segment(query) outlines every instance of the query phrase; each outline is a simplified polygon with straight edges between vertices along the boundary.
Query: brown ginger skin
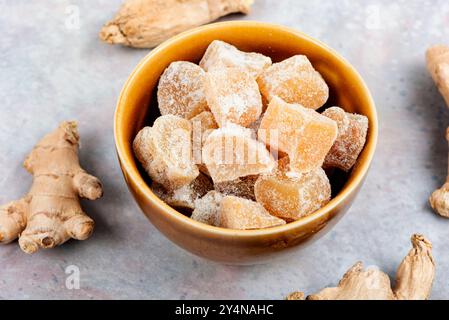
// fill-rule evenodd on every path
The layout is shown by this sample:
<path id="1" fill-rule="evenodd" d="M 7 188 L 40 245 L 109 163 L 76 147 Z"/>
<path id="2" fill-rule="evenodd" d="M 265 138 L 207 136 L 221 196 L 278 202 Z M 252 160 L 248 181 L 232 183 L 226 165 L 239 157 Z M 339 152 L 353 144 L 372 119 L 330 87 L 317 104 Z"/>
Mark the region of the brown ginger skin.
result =
<path id="1" fill-rule="evenodd" d="M 431 75 L 439 90 L 446 102 L 449 108 L 449 47 L 442 45 L 437 45 L 428 49 L 426 55 L 427 68 Z"/>
<path id="2" fill-rule="evenodd" d="M 80 166 L 78 156 L 79 137 L 76 122 L 63 122 L 57 129 L 43 138 L 34 148 L 24 162 L 25 169 L 34 177 L 32 186 L 28 194 L 21 199 L 0 207 L 0 243 L 4 244 L 12 242 L 19 237 L 19 244 L 22 250 L 27 253 L 33 253 L 42 248 L 51 248 L 64 243 L 71 238 L 85 240 L 92 234 L 95 222 L 83 212 L 79 201 L 79 197 L 95 200 L 101 197 L 103 193 L 101 183 L 97 178 L 86 173 Z"/>
<path id="3" fill-rule="evenodd" d="M 250 8 L 254 0 L 126 0 L 116 15 L 114 19 L 108 22 L 102 29 L 99 34 L 100 39 L 111 44 L 119 44 L 132 47 L 141 48 L 152 48 L 175 35 L 187 30 L 213 21 L 228 14 L 240 12 L 245 14 L 249 13 Z"/>
<path id="4" fill-rule="evenodd" d="M 439 189 L 433 192 L 429 199 L 429 202 L 431 206 L 434 210 L 436 212 L 443 217 L 449 218 L 449 176 L 448 176 L 444 185 Z M 449 143 L 449 128 L 447 128 L 446 133 L 446 139 Z M 449 173 L 449 168 L 448 171 Z"/>
<path id="5" fill-rule="evenodd" d="M 324 289 L 318 293 L 307 297 L 308 300 L 425 300 L 429 298 L 435 274 L 435 264 L 432 255 L 432 245 L 423 235 L 413 235 L 411 240 L 413 247 L 402 262 L 397 271 L 396 284 L 393 290 L 388 275 L 379 270 L 371 269 L 365 271 L 362 262 L 356 263 L 352 268 L 348 270 L 339 283 L 337 287 L 329 288 Z M 303 300 L 304 296 L 299 292 L 294 292 L 286 298 L 289 300 Z"/>
<path id="6" fill-rule="evenodd" d="M 428 49 L 426 56 L 427 63 L 427 67 L 440 92 L 445 100 L 448 107 L 449 107 L 449 47 L 438 45 Z M 449 175 L 443 187 L 433 192 L 429 200 L 430 204 L 435 211 L 442 216 L 449 218 Z M 446 133 L 446 138 L 449 142 L 449 127 Z"/>
<path id="7" fill-rule="evenodd" d="M 298 292 L 294 292 L 290 294 L 286 297 L 286 300 L 305 300 L 305 296 L 303 292 L 296 291 Z"/>

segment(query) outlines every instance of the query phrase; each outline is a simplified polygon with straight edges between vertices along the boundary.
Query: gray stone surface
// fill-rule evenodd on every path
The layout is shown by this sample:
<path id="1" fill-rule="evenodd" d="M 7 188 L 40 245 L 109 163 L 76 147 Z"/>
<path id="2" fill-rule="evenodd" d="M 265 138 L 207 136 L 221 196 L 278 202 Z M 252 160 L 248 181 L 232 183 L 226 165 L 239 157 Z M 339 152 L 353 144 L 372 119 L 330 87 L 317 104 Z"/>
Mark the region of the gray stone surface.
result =
<path id="1" fill-rule="evenodd" d="M 233 16 L 226 19 L 248 19 L 279 23 L 301 30 L 329 44 L 355 65 L 367 82 L 377 103 L 380 120 L 380 139 L 376 157 L 365 186 L 347 216 L 328 234 L 309 248 L 292 254 L 287 259 L 264 265 L 248 267 L 222 266 L 193 257 L 170 243 L 142 215 L 129 194 L 121 175 L 114 150 L 112 125 L 116 99 L 125 80 L 135 65 L 148 51 L 109 46 L 98 41 L 97 33 L 103 23 L 111 17 L 121 0 L 40 0 L 0 0 L 0 118 L 2 122 L 0 133 L 0 204 L 17 198 L 28 190 L 32 178 L 21 167 L 21 161 L 39 137 L 66 119 L 78 119 L 83 139 L 81 152 L 82 164 L 102 179 L 105 186 L 105 198 L 94 203 L 84 202 L 85 209 L 98 223 L 93 238 L 84 242 L 71 241 L 62 247 L 30 256 L 23 254 L 15 244 L 0 247 L 0 298 L 90 299 L 139 298 L 197 299 L 234 298 L 280 299 L 292 290 L 301 289 L 310 294 L 325 286 L 335 284 L 344 271 L 358 260 L 377 266 L 394 276 L 396 267 L 409 249 L 409 236 L 415 232 L 423 232 L 434 242 L 434 253 L 438 266 L 432 299 L 449 298 L 449 245 L 448 239 L 449 222 L 434 215 L 427 204 L 428 195 L 443 182 L 446 174 L 447 146 L 444 140 L 445 127 L 449 122 L 448 111 L 424 68 L 424 51 L 429 45 L 446 41 L 449 29 L 449 4 L 446 0 L 408 1 L 352 1 L 348 0 L 298 1 L 258 0 L 253 12 L 249 17 Z M 80 269 L 80 290 L 67 290 L 65 269 L 72 264 Z M 69 14 L 79 10 L 79 29 Z"/>

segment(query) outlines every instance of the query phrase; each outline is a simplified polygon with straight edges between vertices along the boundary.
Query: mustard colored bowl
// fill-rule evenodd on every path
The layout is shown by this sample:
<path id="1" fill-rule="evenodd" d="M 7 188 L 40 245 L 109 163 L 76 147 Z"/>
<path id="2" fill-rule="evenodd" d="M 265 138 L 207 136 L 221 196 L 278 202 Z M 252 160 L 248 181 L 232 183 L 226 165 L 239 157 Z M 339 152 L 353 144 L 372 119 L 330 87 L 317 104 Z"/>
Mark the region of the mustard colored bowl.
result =
<path id="1" fill-rule="evenodd" d="M 149 53 L 138 65 L 128 79 L 120 95 L 115 115 L 115 140 L 119 161 L 127 184 L 134 198 L 144 213 L 160 232 L 180 247 L 198 256 L 219 262 L 231 264 L 251 264 L 265 262 L 293 248 L 299 248 L 329 231 L 350 207 L 362 185 L 375 151 L 378 134 L 378 124 L 375 105 L 368 89 L 361 77 L 353 67 L 334 50 L 302 33 L 282 26 L 258 22 L 243 22 L 239 21 L 211 24 L 186 32 L 167 41 Z M 265 54 L 277 62 L 297 54 L 304 54 L 309 58 L 316 69 L 322 74 L 330 88 L 330 101 L 326 106 L 339 105 L 347 111 L 363 114 L 369 118 L 369 131 L 366 145 L 360 156 L 358 163 L 349 175 L 338 178 L 332 183 L 341 189 L 327 205 L 313 214 L 298 221 L 270 229 L 245 231 L 231 230 L 214 227 L 194 221 L 166 204 L 153 193 L 148 184 L 149 178 L 141 169 L 133 154 L 132 143 L 135 136 L 144 126 L 150 125 L 159 114 L 155 95 L 159 78 L 165 69 L 171 62 L 180 60 L 198 63 L 210 43 L 216 39 L 231 43 L 241 50 Z"/>

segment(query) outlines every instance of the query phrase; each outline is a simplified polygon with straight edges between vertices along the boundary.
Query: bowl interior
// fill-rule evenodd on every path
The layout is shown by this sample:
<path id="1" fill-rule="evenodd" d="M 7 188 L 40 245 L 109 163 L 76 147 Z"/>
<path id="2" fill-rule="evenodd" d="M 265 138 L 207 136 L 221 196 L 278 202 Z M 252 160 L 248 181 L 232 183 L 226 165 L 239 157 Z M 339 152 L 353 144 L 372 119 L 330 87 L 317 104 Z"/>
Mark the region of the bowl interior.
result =
<path id="1" fill-rule="evenodd" d="M 333 192 L 333 201 L 318 212 L 308 217 L 310 220 L 314 215 L 325 212 L 328 208 L 337 206 L 339 202 L 360 184 L 367 171 L 373 155 L 377 139 L 377 117 L 375 107 L 369 92 L 361 78 L 351 65 L 330 48 L 303 34 L 284 27 L 256 22 L 224 22 L 201 27 L 171 39 L 152 51 L 138 66 L 128 80 L 122 92 L 117 109 L 115 123 L 115 135 L 118 152 L 125 179 L 132 179 L 135 184 L 147 194 L 153 194 L 148 186 L 149 180 L 133 155 L 132 142 L 138 131 L 146 125 L 150 125 L 160 115 L 157 104 L 156 93 L 159 77 L 172 61 L 187 61 L 198 63 L 210 43 L 214 40 L 221 40 L 234 45 L 241 50 L 251 52 L 258 52 L 271 57 L 274 63 L 298 54 L 306 55 L 325 80 L 330 88 L 330 99 L 320 111 L 328 107 L 337 105 L 343 107 L 346 111 L 362 114 L 369 118 L 369 129 L 367 142 L 357 164 L 348 175 L 338 171 L 332 175 L 331 180 Z"/>

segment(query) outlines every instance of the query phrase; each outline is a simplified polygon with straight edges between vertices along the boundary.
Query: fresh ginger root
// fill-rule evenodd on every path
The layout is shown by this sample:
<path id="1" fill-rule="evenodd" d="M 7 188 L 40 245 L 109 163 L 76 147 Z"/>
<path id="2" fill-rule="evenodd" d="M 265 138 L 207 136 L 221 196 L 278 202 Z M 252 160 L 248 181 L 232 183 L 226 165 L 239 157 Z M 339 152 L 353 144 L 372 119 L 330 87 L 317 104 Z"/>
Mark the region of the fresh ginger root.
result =
<path id="1" fill-rule="evenodd" d="M 114 19 L 107 23 L 101 30 L 99 35 L 102 40 L 111 44 L 119 44 L 132 47 L 141 48 L 151 48 L 156 46 L 171 37 L 177 34 L 197 26 L 208 23 L 228 14 L 240 12 L 245 14 L 249 13 L 250 8 L 254 0 L 127 0 L 116 15 Z"/>
<path id="2" fill-rule="evenodd" d="M 391 284 L 388 275 L 379 270 L 364 270 L 363 264 L 359 262 L 346 272 L 338 286 L 333 288 L 327 288 L 316 294 L 308 296 L 306 300 L 425 300 L 429 298 L 435 274 L 435 264 L 431 253 L 432 247 L 431 242 L 421 235 L 413 235 L 411 239 L 413 247 L 402 262 L 397 271 L 396 284 L 394 289 L 391 288 Z M 304 300 L 304 295 L 300 292 L 295 292 L 287 297 L 287 300 Z"/>
<path id="3" fill-rule="evenodd" d="M 428 49 L 426 56 L 427 62 L 427 67 L 441 93 L 445 100 L 448 107 L 449 107 L 449 47 L 438 45 Z M 443 187 L 435 191 L 430 197 L 429 201 L 433 209 L 442 216 L 449 218 L 449 175 Z M 449 142 L 449 127 L 446 134 L 446 138 Z"/>
<path id="4" fill-rule="evenodd" d="M 0 243 L 4 244 L 12 242 L 19 237 L 19 245 L 24 252 L 32 254 L 42 248 L 52 248 L 65 242 L 71 238 L 85 240 L 93 233 L 94 221 L 85 214 L 80 206 L 79 197 L 95 200 L 101 197 L 103 193 L 101 183 L 97 178 L 86 173 L 80 166 L 78 156 L 79 137 L 76 122 L 63 122 L 56 130 L 43 138 L 34 148 L 24 162 L 24 167 L 34 178 L 31 189 L 27 195 L 21 199 L 10 203 L 0 208 Z"/>
<path id="5" fill-rule="evenodd" d="M 428 49 L 426 55 L 427 67 L 440 92 L 444 98 L 449 108 L 449 47 L 441 45 L 437 45 Z"/>
<path id="6" fill-rule="evenodd" d="M 444 185 L 439 189 L 433 192 L 429 200 L 431 207 L 439 214 L 444 217 L 449 218 L 449 174 Z M 447 128 L 446 133 L 446 139 L 449 143 L 449 128 Z M 449 168 L 448 171 L 449 173 Z"/>

